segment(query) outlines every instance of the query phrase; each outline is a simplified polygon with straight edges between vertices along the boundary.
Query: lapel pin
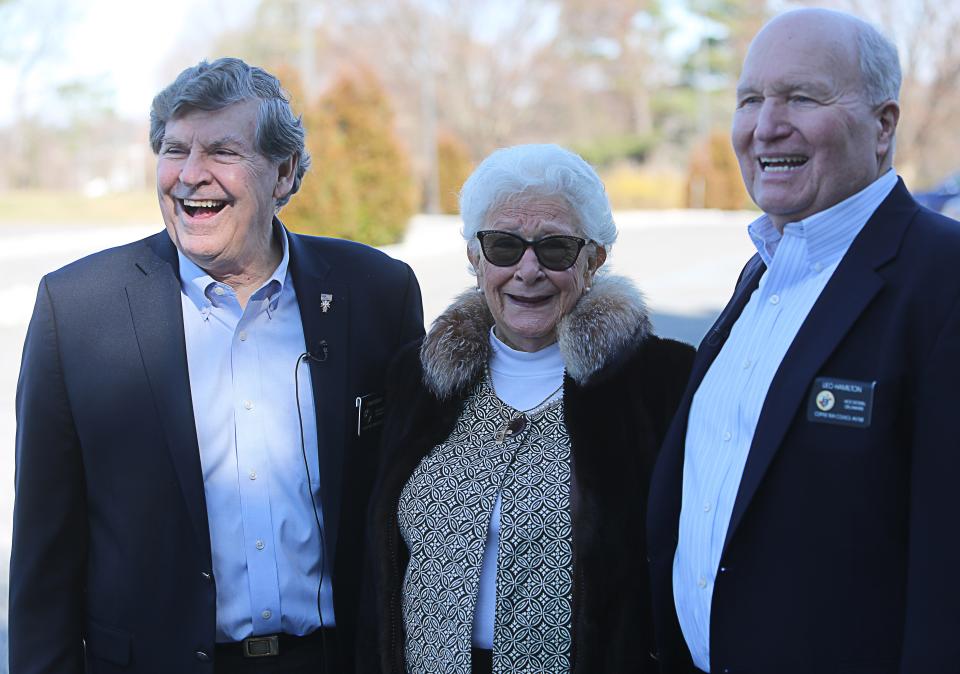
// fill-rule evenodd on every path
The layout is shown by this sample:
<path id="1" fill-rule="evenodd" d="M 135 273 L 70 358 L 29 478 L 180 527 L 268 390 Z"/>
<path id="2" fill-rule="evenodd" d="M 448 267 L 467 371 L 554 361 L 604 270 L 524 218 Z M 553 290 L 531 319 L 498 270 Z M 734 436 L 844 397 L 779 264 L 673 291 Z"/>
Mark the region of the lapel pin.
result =
<path id="1" fill-rule="evenodd" d="M 330 309 L 332 304 L 333 298 L 333 294 L 322 293 L 320 297 L 321 301 L 321 309 L 322 313 L 327 313 Z"/>

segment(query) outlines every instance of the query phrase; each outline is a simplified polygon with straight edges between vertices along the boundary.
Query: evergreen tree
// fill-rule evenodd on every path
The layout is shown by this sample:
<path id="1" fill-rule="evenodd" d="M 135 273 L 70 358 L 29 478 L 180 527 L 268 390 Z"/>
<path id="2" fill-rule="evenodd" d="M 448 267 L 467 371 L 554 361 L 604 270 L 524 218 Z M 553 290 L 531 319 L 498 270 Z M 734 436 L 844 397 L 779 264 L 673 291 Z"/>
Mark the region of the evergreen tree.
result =
<path id="1" fill-rule="evenodd" d="M 357 68 L 351 75 L 342 75 L 324 97 L 326 111 L 341 137 L 357 202 L 352 238 L 374 245 L 382 245 L 399 241 L 406 230 L 409 220 L 416 211 L 417 198 L 414 178 L 408 157 L 394 132 L 394 117 L 385 91 L 371 71 Z"/>
<path id="2" fill-rule="evenodd" d="M 438 137 L 437 147 L 439 178 L 439 193 L 441 212 L 447 214 L 459 214 L 459 192 L 463 184 L 469 176 L 474 167 L 466 144 L 451 132 L 441 132 Z"/>

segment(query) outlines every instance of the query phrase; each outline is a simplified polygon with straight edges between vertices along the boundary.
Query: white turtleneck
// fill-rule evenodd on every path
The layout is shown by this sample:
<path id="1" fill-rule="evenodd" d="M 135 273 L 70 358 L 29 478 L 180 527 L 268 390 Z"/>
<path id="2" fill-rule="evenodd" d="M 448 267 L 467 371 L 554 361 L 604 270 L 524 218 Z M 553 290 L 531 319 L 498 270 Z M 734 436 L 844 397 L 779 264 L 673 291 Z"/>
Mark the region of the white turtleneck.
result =
<path id="1" fill-rule="evenodd" d="M 493 387 L 498 398 L 516 410 L 528 410 L 539 406 L 545 402 L 561 397 L 564 372 L 564 366 L 559 346 L 556 342 L 536 352 L 516 351 L 499 340 L 491 329 L 489 336 L 491 355 L 489 365 Z M 499 493 L 492 512 L 485 548 L 472 631 L 472 644 L 476 648 L 492 649 L 494 632 L 496 580 L 501 504 Z"/>

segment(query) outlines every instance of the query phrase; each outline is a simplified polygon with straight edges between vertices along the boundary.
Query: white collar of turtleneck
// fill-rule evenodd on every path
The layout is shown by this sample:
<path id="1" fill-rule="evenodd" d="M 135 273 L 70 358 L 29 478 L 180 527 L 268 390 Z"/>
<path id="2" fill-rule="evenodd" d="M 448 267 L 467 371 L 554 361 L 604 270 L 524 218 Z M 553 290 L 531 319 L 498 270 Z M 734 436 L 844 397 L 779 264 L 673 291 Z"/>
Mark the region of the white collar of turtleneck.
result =
<path id="1" fill-rule="evenodd" d="M 537 406 L 547 398 L 551 399 L 562 396 L 562 391 L 556 390 L 562 385 L 564 373 L 564 364 L 558 343 L 554 343 L 536 352 L 526 352 L 514 350 L 499 339 L 491 328 L 489 335 L 491 354 L 489 363 L 493 387 L 498 397 L 505 403 L 518 410 L 524 410 Z"/>

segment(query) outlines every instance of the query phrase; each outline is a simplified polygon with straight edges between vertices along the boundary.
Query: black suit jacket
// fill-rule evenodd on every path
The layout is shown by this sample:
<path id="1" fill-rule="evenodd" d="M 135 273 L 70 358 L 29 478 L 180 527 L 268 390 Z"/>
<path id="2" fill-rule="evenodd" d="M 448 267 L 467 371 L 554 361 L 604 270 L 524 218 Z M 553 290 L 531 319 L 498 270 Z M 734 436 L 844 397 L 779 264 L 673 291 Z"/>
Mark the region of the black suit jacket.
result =
<path id="1" fill-rule="evenodd" d="M 960 471 L 960 384 L 960 224 L 917 206 L 901 181 L 875 212 L 847 252 L 788 349 L 767 393 L 738 491 L 714 589 L 710 629 L 711 671 L 744 673 L 849 672 L 934 674 L 960 671 L 960 590 L 952 580 L 960 564 L 960 538 L 956 535 L 955 498 Z M 687 672 L 692 664 L 673 606 L 672 569 L 678 534 L 685 434 L 692 397 L 759 281 L 765 266 L 756 258 L 749 263 L 731 301 L 699 348 L 689 385 L 654 471 L 647 518 L 658 644 L 664 672 Z M 820 389 L 813 384 L 818 376 L 876 383 L 870 427 L 849 427 L 808 420 L 808 405 Z"/>
<path id="2" fill-rule="evenodd" d="M 185 347 L 176 249 L 163 231 L 144 240 L 87 257 L 43 278 L 25 344 L 17 395 L 16 492 L 10 586 L 10 674 L 89 672 L 211 673 L 215 634 L 216 590 Z M 318 355 L 325 340 L 327 360 L 310 363 L 317 422 L 326 553 L 332 561 L 335 611 L 342 654 L 352 653 L 365 509 L 373 475 L 379 432 L 356 433 L 356 396 L 382 392 L 385 368 L 398 346 L 423 333 L 420 291 L 410 267 L 358 243 L 290 234 L 290 263 L 308 349 Z M 320 293 L 334 295 L 328 312 L 321 311 Z"/>

